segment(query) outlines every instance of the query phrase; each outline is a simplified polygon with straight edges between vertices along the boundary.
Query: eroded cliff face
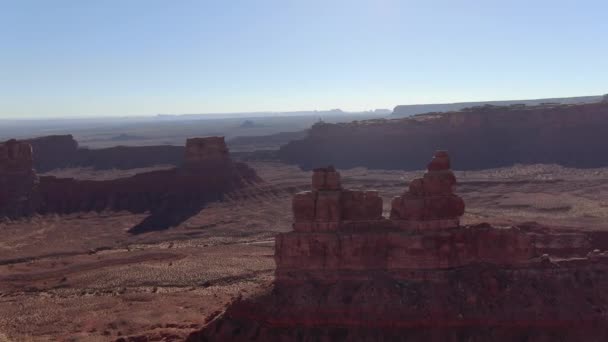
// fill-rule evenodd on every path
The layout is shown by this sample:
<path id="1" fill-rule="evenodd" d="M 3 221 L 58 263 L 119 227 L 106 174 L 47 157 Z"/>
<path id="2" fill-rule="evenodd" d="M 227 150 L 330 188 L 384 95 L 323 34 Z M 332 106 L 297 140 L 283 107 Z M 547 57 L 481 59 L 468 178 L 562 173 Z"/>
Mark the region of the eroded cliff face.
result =
<path id="1" fill-rule="evenodd" d="M 516 164 L 553 163 L 575 167 L 599 167 L 608 165 L 608 140 L 604 139 L 608 128 L 608 102 L 591 104 L 524 107 L 488 107 L 467 111 L 421 115 L 403 119 L 383 120 L 371 120 L 342 124 L 315 124 L 306 139 L 291 142 L 280 149 L 278 156 L 282 161 L 296 164 L 306 169 L 332 164 L 340 168 L 363 167 L 386 169 L 401 169 L 414 170 L 419 168 L 436 149 L 446 149 L 453 151 L 454 167 L 459 170 L 501 167 Z"/>
<path id="2" fill-rule="evenodd" d="M 604 341 L 608 336 L 608 293 L 608 254 L 597 250 L 598 246 L 606 247 L 604 235 L 558 230 L 532 225 L 497 228 L 488 225 L 460 226 L 459 219 L 464 210 L 464 203 L 453 206 L 434 205 L 454 196 L 453 189 L 455 184 L 447 152 L 437 152 L 424 178 L 410 183 L 410 188 L 393 202 L 390 219 L 377 215 L 375 199 L 369 200 L 364 191 L 349 197 L 349 207 L 372 208 L 367 214 L 345 215 L 344 195 L 351 192 L 342 188 L 339 175 L 332 167 L 314 170 L 312 191 L 298 194 L 293 199 L 294 231 L 277 235 L 275 249 L 276 272 L 274 284 L 262 295 L 235 302 L 203 329 L 192 334 L 189 341 L 555 341 Z M 403 215 L 428 211 L 429 215 Z"/>
<path id="3" fill-rule="evenodd" d="M 36 194 L 38 183 L 38 178 L 33 168 L 32 149 L 30 145 L 26 143 L 19 142 L 15 140 L 11 140 L 0 144 L 0 217 L 5 216 L 10 218 L 14 218 L 32 214 L 35 210 L 38 200 Z"/>
<path id="4" fill-rule="evenodd" d="M 0 215 L 15 217 L 26 216 L 35 212 L 43 214 L 54 213 L 65 214 L 75 212 L 114 210 L 124 210 L 137 213 L 151 212 L 151 222 L 141 227 L 142 231 L 164 227 L 178 222 L 182 219 L 199 211 L 207 201 L 221 199 L 224 194 L 259 180 L 254 170 L 245 164 L 232 162 L 222 138 L 212 137 L 189 140 L 183 158 L 186 162 L 182 167 L 139 174 L 131 177 L 104 181 L 92 181 L 46 176 L 38 178 L 32 167 L 32 147 L 27 143 L 12 141 L 0 146 L 0 175 L 1 189 Z M 220 155 L 216 154 L 218 149 L 224 152 Z"/>

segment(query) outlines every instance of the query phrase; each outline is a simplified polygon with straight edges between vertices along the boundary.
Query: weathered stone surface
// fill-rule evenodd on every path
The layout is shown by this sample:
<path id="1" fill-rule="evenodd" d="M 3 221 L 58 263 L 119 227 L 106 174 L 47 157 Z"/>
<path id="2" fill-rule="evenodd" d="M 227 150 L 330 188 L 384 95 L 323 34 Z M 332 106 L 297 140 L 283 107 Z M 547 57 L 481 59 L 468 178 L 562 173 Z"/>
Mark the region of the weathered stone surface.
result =
<path id="1" fill-rule="evenodd" d="M 278 282 L 263 296 L 235 302 L 221 315 L 200 331 L 192 334 L 189 341 L 289 341 L 293 340 L 314 341 L 526 341 L 536 342 L 557 341 L 605 341 L 608 337 L 605 313 L 607 307 L 608 271 L 608 258 L 599 257 L 596 261 L 581 258 L 576 261 L 538 261 L 522 267 L 505 267 L 494 265 L 470 265 L 466 267 L 440 270 L 414 270 L 403 273 L 409 275 L 408 279 L 394 277 L 390 274 L 371 271 L 327 282 L 308 281 Z"/>
<path id="2" fill-rule="evenodd" d="M 5 216 L 11 218 L 17 218 L 23 216 L 32 214 L 35 210 L 37 203 L 37 199 L 36 192 L 38 181 L 37 175 L 33 169 L 32 148 L 28 143 L 20 142 L 14 140 L 10 140 L 0 145 L 0 217 Z"/>
<path id="3" fill-rule="evenodd" d="M 409 190 L 404 195 L 393 198 L 391 205 L 391 211 L 390 218 L 394 220 L 418 221 L 441 220 L 448 220 L 446 222 L 450 222 L 449 220 L 457 219 L 464 214 L 465 205 L 463 200 L 458 196 L 452 193 L 456 184 L 456 179 L 453 173 L 449 168 L 450 163 L 447 151 L 437 151 L 428 167 L 428 171 L 424 174 L 423 178 L 413 180 L 409 186 Z"/>
<path id="4" fill-rule="evenodd" d="M 331 166 L 324 168 L 318 168 L 313 171 L 312 182 L 312 186 L 313 190 L 341 190 L 341 183 L 340 174 Z"/>
<path id="5" fill-rule="evenodd" d="M 447 151 L 436 151 L 432 160 L 428 165 L 427 167 L 428 171 L 435 171 L 448 170 L 451 168 L 450 163 L 449 155 L 448 155 Z"/>
<path id="6" fill-rule="evenodd" d="M 339 191 L 317 191 L 315 210 L 315 221 L 322 222 L 340 222 L 342 214 L 341 201 L 341 197 L 342 193 Z"/>
<path id="7" fill-rule="evenodd" d="M 342 191 L 341 198 L 342 220 L 349 221 L 382 220 L 383 202 L 377 191 L 347 191 Z"/>
<path id="8" fill-rule="evenodd" d="M 225 312 L 201 330 L 191 334 L 189 341 L 229 340 L 234 341 L 278 341 L 301 340 L 354 341 L 441 341 L 450 340 L 487 341 L 504 341 L 521 340 L 542 342 L 550 340 L 573 341 L 579 340 L 602 341 L 608 338 L 607 320 L 604 314 L 608 308 L 608 252 L 591 249 L 586 234 L 528 226 L 501 229 L 483 225 L 437 230 L 401 231 L 392 229 L 386 221 L 368 221 L 374 228 L 360 231 L 294 232 L 279 234 L 276 240 L 276 280 L 272 288 L 264 295 L 233 303 Z"/>
<path id="9" fill-rule="evenodd" d="M 356 191 L 341 189 L 340 174 L 332 166 L 324 168 L 315 169 L 312 178 L 312 191 L 302 192 L 295 195 L 292 202 L 294 220 L 297 224 L 293 229 L 301 231 L 312 231 L 319 230 L 323 231 L 340 228 L 342 222 L 351 221 L 382 220 L 382 199 L 376 191 Z M 328 225 L 315 223 L 334 223 Z"/>
<path id="10" fill-rule="evenodd" d="M 316 198 L 317 192 L 307 191 L 295 194 L 292 201 L 292 209 L 294 216 L 294 222 L 311 222 L 315 220 Z"/>
<path id="11" fill-rule="evenodd" d="M 0 215 L 15 217 L 27 216 L 35 212 L 64 214 L 83 211 L 124 210 L 138 213 L 149 212 L 157 216 L 160 221 L 173 216 L 179 218 L 187 213 L 196 213 L 206 201 L 221 199 L 224 194 L 253 182 L 259 181 L 255 171 L 244 164 L 231 162 L 223 138 L 213 138 L 190 139 L 191 151 L 186 158 L 190 163 L 184 167 L 138 174 L 132 177 L 102 181 L 88 181 L 50 177 L 41 177 L 39 181 L 32 167 L 32 150 L 29 144 L 12 141 L 0 145 Z"/>
<path id="12" fill-rule="evenodd" d="M 451 167 L 460 170 L 483 169 L 510 166 L 514 164 L 556 164 L 580 168 L 608 166 L 608 139 L 604 136 L 608 128 L 608 102 L 578 105 L 523 107 L 490 107 L 467 111 L 428 114 L 393 120 L 382 119 L 368 120 L 349 123 L 323 123 L 314 125 L 306 138 L 292 141 L 282 146 L 277 154 L 281 161 L 309 169 L 329 164 L 346 169 L 356 167 L 383 169 L 417 170 L 428 162 L 428 158 L 437 148 L 451 151 L 452 163 Z"/>
<path id="13" fill-rule="evenodd" d="M 459 218 L 464 210 L 464 201 L 452 193 L 455 180 L 449 168 L 449 158 L 444 150 L 436 154 L 424 177 L 411 182 L 407 193 L 393 200 L 390 220 L 382 218 L 382 201 L 376 192 L 340 190 L 315 190 L 294 196 L 294 231 L 276 235 L 275 241 L 275 283 L 264 295 L 232 303 L 224 313 L 190 336 L 189 341 L 442 341 L 592 341 L 605 341 L 608 337 L 608 253 L 596 247 L 608 245 L 606 232 L 584 232 L 550 228 L 529 224 L 508 228 L 496 228 L 487 224 L 459 227 Z"/>
<path id="14" fill-rule="evenodd" d="M 195 138 L 187 139 L 184 160 L 185 167 L 194 167 L 213 161 L 221 161 L 230 159 L 227 146 L 226 145 L 224 137 L 207 137 L 203 138 Z"/>

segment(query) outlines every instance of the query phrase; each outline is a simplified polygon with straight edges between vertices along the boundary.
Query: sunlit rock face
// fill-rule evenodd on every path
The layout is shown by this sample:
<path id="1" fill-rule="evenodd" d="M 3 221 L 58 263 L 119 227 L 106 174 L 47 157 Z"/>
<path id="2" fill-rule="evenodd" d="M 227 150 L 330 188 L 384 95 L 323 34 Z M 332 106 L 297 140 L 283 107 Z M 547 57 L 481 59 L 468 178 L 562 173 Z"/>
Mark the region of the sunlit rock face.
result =
<path id="1" fill-rule="evenodd" d="M 427 172 L 422 178 L 412 181 L 406 193 L 393 201 L 390 218 L 382 218 L 382 199 L 374 192 L 346 190 L 342 187 L 339 173 L 332 167 L 314 169 L 311 191 L 296 194 L 293 199 L 294 231 L 276 235 L 275 247 L 275 281 L 264 294 L 236 301 L 201 330 L 191 334 L 189 341 L 554 341 L 604 341 L 608 336 L 608 254 L 596 248 L 606 239 L 603 234 L 558 231 L 551 228 L 531 225 L 497 228 L 488 225 L 460 226 L 458 221 L 464 210 L 464 203 L 454 192 L 455 181 L 447 151 L 438 151 L 428 165 Z"/>

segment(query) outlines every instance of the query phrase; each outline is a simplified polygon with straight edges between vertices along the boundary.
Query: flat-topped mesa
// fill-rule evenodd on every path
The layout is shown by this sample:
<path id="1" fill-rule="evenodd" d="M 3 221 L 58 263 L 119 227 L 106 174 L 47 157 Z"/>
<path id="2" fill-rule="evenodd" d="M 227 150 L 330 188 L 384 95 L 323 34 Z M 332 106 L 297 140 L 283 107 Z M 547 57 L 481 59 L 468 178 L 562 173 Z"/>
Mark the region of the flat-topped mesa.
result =
<path id="1" fill-rule="evenodd" d="M 10 140 L 0 144 L 0 216 L 6 216 L 12 218 L 21 216 L 31 214 L 34 209 L 35 197 L 35 190 L 38 180 L 37 176 L 33 168 L 32 147 L 29 143 L 21 142 L 14 140 Z"/>
<path id="2" fill-rule="evenodd" d="M 255 171 L 243 163 L 233 162 L 230 158 L 223 137 L 188 139 L 184 167 L 140 173 L 130 177 L 107 180 L 82 180 L 49 176 L 38 177 L 33 167 L 33 153 L 30 143 L 11 140 L 0 145 L 0 217 L 18 218 L 29 216 L 35 213 L 44 214 L 54 213 L 65 214 L 77 212 L 112 210 L 119 211 L 124 210 L 136 213 L 150 212 L 159 217 L 161 222 L 172 222 L 173 218 L 180 219 L 180 215 L 194 212 L 208 201 L 221 199 L 225 194 L 260 180 Z M 70 141 L 60 136 L 61 140 Z"/>
<path id="3" fill-rule="evenodd" d="M 184 160 L 184 166 L 189 167 L 198 167 L 210 164 L 225 163 L 230 163 L 231 161 L 224 137 L 213 136 L 215 137 L 193 138 L 187 139 Z"/>
<path id="4" fill-rule="evenodd" d="M 427 171 L 422 178 L 414 179 L 409 185 L 409 189 L 403 195 L 393 198 L 390 219 L 403 228 L 411 227 L 430 228 L 447 228 L 459 226 L 459 219 L 464 213 L 465 205 L 463 199 L 453 193 L 456 183 L 456 179 L 450 168 L 450 159 L 447 151 L 437 151 L 427 167 Z"/>
<path id="5" fill-rule="evenodd" d="M 300 192 L 294 196 L 292 206 L 294 217 L 294 223 L 293 227 L 295 231 L 326 231 L 337 230 L 342 226 L 361 221 L 373 221 L 382 220 L 382 200 L 377 191 L 356 191 L 343 189 L 341 185 L 340 174 L 330 165 L 329 167 L 315 169 L 312 178 L 312 191 Z"/>

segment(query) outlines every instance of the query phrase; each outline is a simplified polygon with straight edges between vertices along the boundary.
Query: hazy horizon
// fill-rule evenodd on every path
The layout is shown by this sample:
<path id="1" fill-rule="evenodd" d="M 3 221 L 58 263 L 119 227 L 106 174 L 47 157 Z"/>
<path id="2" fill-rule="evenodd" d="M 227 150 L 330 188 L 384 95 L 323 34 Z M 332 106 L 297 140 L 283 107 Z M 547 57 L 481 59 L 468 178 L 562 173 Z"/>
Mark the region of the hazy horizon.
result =
<path id="1" fill-rule="evenodd" d="M 608 28 L 605 18 L 608 4 L 602 1 L 481 1 L 323 1 L 291 2 L 287 1 L 217 2 L 182 1 L 175 3 L 142 0 L 93 2 L 24 0 L 0 6 L 0 40 L 3 44 L 0 65 L 0 118 L 66 118 L 154 116 L 160 113 L 179 114 L 282 112 L 341 109 L 352 113 L 382 108 L 391 109 L 398 105 L 533 99 L 601 95 L 607 93 L 608 65 L 608 47 L 604 42 Z"/>

